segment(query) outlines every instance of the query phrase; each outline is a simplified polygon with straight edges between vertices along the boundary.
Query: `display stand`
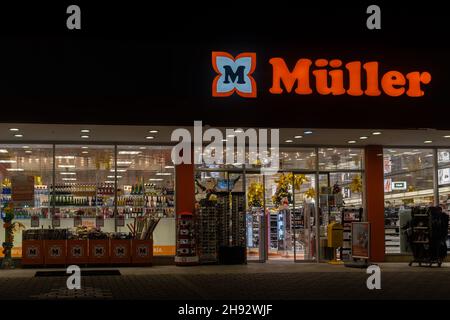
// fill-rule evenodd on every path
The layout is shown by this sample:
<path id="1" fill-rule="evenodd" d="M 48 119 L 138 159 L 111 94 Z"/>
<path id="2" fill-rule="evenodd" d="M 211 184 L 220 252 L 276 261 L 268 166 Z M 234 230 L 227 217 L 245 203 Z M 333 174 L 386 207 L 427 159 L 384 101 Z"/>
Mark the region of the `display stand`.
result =
<path id="1" fill-rule="evenodd" d="M 352 230 L 351 227 L 353 222 L 361 222 L 363 213 L 363 208 L 343 208 L 341 214 L 342 214 L 341 218 L 343 229 L 343 244 L 340 250 L 340 257 L 342 261 L 350 261 L 352 256 L 351 243 L 352 239 L 351 234 Z"/>
<path id="2" fill-rule="evenodd" d="M 410 224 L 405 228 L 413 253 L 414 258 L 409 264 L 411 267 L 413 263 L 418 263 L 419 267 L 423 264 L 430 266 L 436 264 L 440 267 L 447 254 L 446 242 L 448 234 L 448 223 L 449 219 L 448 215 L 444 213 L 440 207 L 434 207 L 422 208 L 416 207 L 412 209 L 412 218 Z"/>

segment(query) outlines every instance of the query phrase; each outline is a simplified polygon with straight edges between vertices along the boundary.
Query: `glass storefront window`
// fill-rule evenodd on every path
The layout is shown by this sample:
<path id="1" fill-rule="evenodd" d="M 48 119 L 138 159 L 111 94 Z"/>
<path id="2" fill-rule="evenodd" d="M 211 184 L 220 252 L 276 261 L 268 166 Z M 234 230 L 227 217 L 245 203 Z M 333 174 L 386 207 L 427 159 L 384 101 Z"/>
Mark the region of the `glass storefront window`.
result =
<path id="1" fill-rule="evenodd" d="M 290 149 L 280 149 L 280 168 L 283 170 L 316 170 L 316 152 L 314 148 L 292 148 Z"/>
<path id="2" fill-rule="evenodd" d="M 95 218 L 100 217 L 105 219 L 114 217 L 114 201 L 115 189 L 114 166 L 114 146 L 82 145 L 55 145 L 55 182 L 53 203 L 55 206 L 55 211 L 54 216 L 61 218 L 72 218 L 76 216 L 83 218 L 82 223 L 87 226 L 95 226 Z M 59 227 L 73 227 L 73 221 L 62 220 Z M 106 231 L 110 229 L 114 231 L 114 226 L 107 225 L 106 221 L 105 225 Z"/>
<path id="3" fill-rule="evenodd" d="M 332 170 L 362 170 L 363 166 L 364 158 L 363 159 L 364 150 L 359 148 L 319 148 L 319 170 L 323 171 Z"/>
<path id="4" fill-rule="evenodd" d="M 49 207 L 50 203 L 49 196 L 49 191 L 52 183 L 53 153 L 53 145 L 15 144 L 13 145 L 0 145 L 0 166 L 1 192 L 0 205 L 3 206 L 13 200 L 14 207 L 15 221 L 20 223 L 28 230 L 31 226 L 31 217 L 35 221 L 41 221 L 41 225 L 48 225 L 50 213 Z M 22 228 L 14 234 L 14 246 L 11 254 L 15 257 L 21 256 L 21 248 L 22 238 L 21 234 Z M 4 228 L 0 228 L 0 238 L 4 240 Z"/>
<path id="5" fill-rule="evenodd" d="M 384 165 L 385 218 L 385 241 L 386 253 L 409 253 L 410 249 L 406 240 L 406 236 L 401 229 L 411 218 L 411 208 L 415 206 L 429 206 L 434 204 L 434 189 L 433 176 L 434 158 L 432 149 L 403 149 L 385 148 L 383 157 Z"/>

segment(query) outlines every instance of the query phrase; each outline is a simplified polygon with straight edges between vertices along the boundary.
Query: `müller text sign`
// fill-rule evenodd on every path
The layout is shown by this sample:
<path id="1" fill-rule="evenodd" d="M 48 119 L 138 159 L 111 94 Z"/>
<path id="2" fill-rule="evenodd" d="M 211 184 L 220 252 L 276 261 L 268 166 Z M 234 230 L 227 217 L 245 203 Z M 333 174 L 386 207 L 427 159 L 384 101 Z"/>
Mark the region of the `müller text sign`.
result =
<path id="1" fill-rule="evenodd" d="M 272 68 L 272 81 L 269 93 L 275 95 L 289 94 L 308 95 L 314 94 L 325 95 L 374 96 L 385 95 L 395 97 L 404 95 L 414 98 L 422 97 L 425 93 L 425 86 L 429 84 L 432 78 L 430 73 L 426 71 L 409 71 L 405 73 L 393 70 L 382 73 L 380 69 L 380 63 L 376 61 L 351 61 L 346 63 L 338 59 L 320 59 L 314 60 L 306 58 L 299 58 L 294 66 L 289 66 L 282 57 L 273 57 L 267 62 Z M 256 53 L 245 52 L 234 57 L 226 52 L 212 52 L 212 67 L 217 74 L 212 83 L 212 97 L 226 97 L 236 93 L 242 97 L 251 98 L 257 97 L 257 82 L 252 75 L 256 68 Z"/>

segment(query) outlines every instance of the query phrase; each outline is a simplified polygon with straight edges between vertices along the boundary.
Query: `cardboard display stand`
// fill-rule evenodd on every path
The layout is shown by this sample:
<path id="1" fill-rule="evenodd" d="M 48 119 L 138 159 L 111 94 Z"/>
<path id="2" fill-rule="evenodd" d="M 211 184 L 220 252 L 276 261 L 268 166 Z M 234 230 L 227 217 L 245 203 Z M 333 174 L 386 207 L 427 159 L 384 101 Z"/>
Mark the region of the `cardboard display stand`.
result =
<path id="1" fill-rule="evenodd" d="M 68 240 L 67 243 L 67 263 L 70 264 L 87 264 L 89 261 L 88 240 Z"/>
<path id="2" fill-rule="evenodd" d="M 44 240 L 44 264 L 49 265 L 55 264 L 60 265 L 65 265 L 66 263 L 66 256 L 67 258 L 66 249 L 66 240 Z"/>
<path id="3" fill-rule="evenodd" d="M 110 263 L 110 257 L 109 250 L 110 248 L 109 243 L 109 239 L 105 239 L 103 240 L 89 240 L 89 263 L 98 264 L 105 264 Z"/>
<path id="4" fill-rule="evenodd" d="M 131 240 L 125 240 L 111 239 L 110 246 L 111 244 L 111 257 L 110 262 L 114 264 L 126 263 L 130 263 L 131 261 L 130 249 L 131 247 Z"/>
<path id="5" fill-rule="evenodd" d="M 132 245 L 131 260 L 133 264 L 144 264 L 149 265 L 152 263 L 153 253 L 153 240 L 132 240 L 131 243 Z"/>
<path id="6" fill-rule="evenodd" d="M 43 265 L 44 263 L 44 245 L 42 240 L 24 240 L 22 243 L 22 265 Z"/>

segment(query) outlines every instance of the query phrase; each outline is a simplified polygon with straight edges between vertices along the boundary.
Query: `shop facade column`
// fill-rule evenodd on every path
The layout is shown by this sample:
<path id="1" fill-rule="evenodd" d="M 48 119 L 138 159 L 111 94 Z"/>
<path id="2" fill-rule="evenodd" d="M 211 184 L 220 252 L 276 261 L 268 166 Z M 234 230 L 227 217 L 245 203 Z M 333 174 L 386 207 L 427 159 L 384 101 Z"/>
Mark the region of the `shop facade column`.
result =
<path id="1" fill-rule="evenodd" d="M 365 175 L 366 193 L 365 191 L 367 221 L 370 222 L 371 233 L 370 242 L 370 260 L 374 262 L 383 262 L 385 258 L 385 241 L 384 218 L 384 187 L 383 154 L 383 150 L 382 146 L 373 145 L 365 147 Z"/>
<path id="2" fill-rule="evenodd" d="M 194 164 L 181 164 L 175 166 L 175 205 L 177 218 L 179 213 L 184 212 L 190 212 L 194 214 L 195 202 L 194 170 Z"/>

